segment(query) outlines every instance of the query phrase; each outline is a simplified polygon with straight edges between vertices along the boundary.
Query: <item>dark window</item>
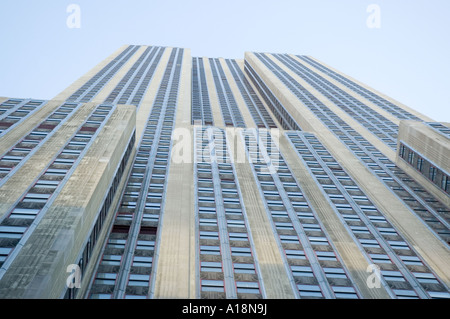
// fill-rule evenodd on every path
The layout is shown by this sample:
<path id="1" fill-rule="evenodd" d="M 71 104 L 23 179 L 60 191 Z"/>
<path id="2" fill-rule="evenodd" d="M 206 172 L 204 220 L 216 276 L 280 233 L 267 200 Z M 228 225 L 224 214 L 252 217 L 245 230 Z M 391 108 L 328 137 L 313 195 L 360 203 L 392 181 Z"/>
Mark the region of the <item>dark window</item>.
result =
<path id="1" fill-rule="evenodd" d="M 157 231 L 157 227 L 145 226 L 141 226 L 140 230 L 140 234 L 156 235 Z"/>
<path id="2" fill-rule="evenodd" d="M 408 156 L 408 162 L 411 164 L 413 164 L 414 160 L 414 155 L 415 155 L 413 151 L 409 151 Z"/>
<path id="3" fill-rule="evenodd" d="M 130 226 L 128 225 L 114 225 L 112 231 L 112 233 L 128 233 L 129 231 Z"/>
<path id="4" fill-rule="evenodd" d="M 422 158 L 419 156 L 418 155 L 417 162 L 416 166 L 417 170 L 422 171 L 423 162 L 423 158 Z"/>
<path id="5" fill-rule="evenodd" d="M 449 190 L 448 189 L 449 179 L 447 175 L 443 175 L 442 177 L 441 184 L 441 188 L 445 191 Z"/>
<path id="6" fill-rule="evenodd" d="M 432 166 L 430 166 L 429 172 L 429 176 L 430 180 L 434 181 L 436 176 L 436 168 Z"/>

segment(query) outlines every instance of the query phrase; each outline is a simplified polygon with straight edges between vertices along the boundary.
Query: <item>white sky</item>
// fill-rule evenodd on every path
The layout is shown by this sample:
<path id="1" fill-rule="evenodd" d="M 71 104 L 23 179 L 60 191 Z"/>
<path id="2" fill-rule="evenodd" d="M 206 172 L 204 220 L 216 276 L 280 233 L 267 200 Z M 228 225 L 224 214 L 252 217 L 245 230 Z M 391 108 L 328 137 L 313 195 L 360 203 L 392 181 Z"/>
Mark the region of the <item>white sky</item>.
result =
<path id="1" fill-rule="evenodd" d="M 0 96 L 26 98 L 51 99 L 123 44 L 140 44 L 190 48 L 193 56 L 240 58 L 248 51 L 310 55 L 436 120 L 450 122 L 450 1 L 446 0 L 309 0 L 281 0 L 275 1 L 253 0 L 150 0 L 117 0 L 113 1 L 97 0 L 1 0 L 0 5 Z M 66 21 L 69 15 L 66 10 L 71 3 L 79 5 L 81 12 L 81 28 L 68 28 Z M 366 11 L 370 4 L 376 4 L 380 9 L 380 28 L 369 28 L 366 22 L 371 13 Z"/>

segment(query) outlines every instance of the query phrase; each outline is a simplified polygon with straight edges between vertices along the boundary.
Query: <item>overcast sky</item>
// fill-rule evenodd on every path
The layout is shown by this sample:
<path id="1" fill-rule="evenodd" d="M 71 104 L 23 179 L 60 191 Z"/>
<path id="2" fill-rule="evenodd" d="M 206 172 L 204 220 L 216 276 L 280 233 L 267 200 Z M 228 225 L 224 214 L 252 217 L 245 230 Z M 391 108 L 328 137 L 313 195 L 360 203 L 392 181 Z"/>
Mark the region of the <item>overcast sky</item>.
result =
<path id="1" fill-rule="evenodd" d="M 206 0 L 116 0 L 112 1 L 100 0 L 0 0 L 0 96 L 26 98 L 51 99 L 85 73 L 124 44 L 139 44 L 190 48 L 193 56 L 240 58 L 248 51 L 310 55 L 438 121 L 450 121 L 450 0 L 309 0 L 279 0 L 275 1 L 253 0 L 228 0 L 224 1 Z M 69 28 L 67 21 L 71 14 L 66 8 L 75 3 L 80 9 L 80 28 Z M 379 11 L 378 20 L 372 20 L 377 12 L 368 9 L 373 3 Z"/>

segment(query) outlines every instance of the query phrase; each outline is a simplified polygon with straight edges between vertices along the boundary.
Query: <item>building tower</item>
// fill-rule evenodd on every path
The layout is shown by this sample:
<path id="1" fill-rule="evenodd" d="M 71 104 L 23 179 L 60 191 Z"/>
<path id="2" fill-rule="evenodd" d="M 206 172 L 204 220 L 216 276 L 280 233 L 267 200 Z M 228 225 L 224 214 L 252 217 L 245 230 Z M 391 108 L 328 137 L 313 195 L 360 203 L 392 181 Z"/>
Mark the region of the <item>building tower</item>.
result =
<path id="1" fill-rule="evenodd" d="M 244 59 L 192 57 L 189 49 L 126 44 L 51 100 L 0 98 L 0 298 L 147 298 L 218 299 L 261 298 L 280 299 L 313 298 L 450 298 L 450 274 L 449 187 L 450 124 L 435 121 L 309 56 L 246 52 Z"/>

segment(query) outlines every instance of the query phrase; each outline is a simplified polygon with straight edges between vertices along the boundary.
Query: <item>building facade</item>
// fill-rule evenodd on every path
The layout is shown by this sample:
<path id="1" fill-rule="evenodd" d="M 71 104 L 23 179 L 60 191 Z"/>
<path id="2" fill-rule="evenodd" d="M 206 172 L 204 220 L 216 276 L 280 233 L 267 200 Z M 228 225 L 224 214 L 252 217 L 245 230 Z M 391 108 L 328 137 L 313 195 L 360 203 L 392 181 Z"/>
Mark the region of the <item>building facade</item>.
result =
<path id="1" fill-rule="evenodd" d="M 309 56 L 245 52 L 244 59 L 192 57 L 189 49 L 126 44 L 50 101 L 0 97 L 0 298 L 158 299 L 163 298 L 198 299 L 236 299 L 259 298 L 282 299 L 315 298 L 389 299 L 394 298 L 450 298 L 450 274 L 449 187 L 450 124 L 439 123 Z"/>

